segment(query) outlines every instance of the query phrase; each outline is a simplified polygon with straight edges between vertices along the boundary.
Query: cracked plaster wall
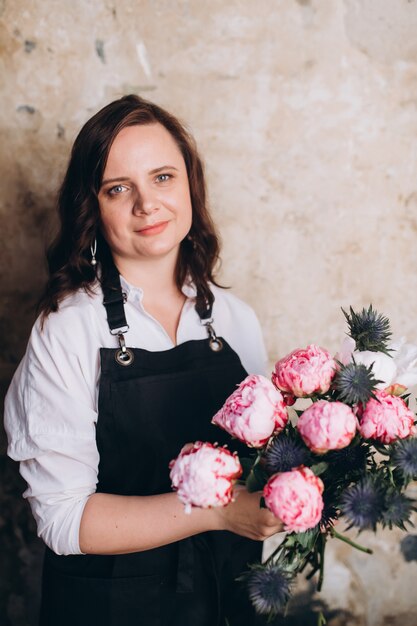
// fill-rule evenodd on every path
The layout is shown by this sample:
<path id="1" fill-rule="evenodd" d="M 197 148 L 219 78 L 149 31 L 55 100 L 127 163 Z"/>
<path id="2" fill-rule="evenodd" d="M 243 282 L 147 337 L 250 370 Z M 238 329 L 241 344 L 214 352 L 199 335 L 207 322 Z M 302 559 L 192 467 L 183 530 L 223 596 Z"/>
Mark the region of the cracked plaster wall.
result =
<path id="1" fill-rule="evenodd" d="M 4 391 L 24 349 L 34 316 L 33 307 L 44 279 L 43 250 L 54 224 L 53 203 L 73 139 L 82 123 L 103 104 L 125 93 L 136 92 L 167 107 L 190 124 L 206 162 L 212 208 L 224 240 L 222 279 L 256 308 L 262 322 L 271 360 L 313 340 L 335 351 L 344 332 L 339 306 L 373 304 L 391 318 L 395 333 L 417 341 L 417 255 L 415 242 L 417 230 L 417 2 L 413 0 L 141 0 L 31 0 L 0 0 L 0 166 L 1 274 L 0 331 L 0 382 Z M 353 553 L 340 546 L 329 551 L 327 580 L 319 601 L 307 584 L 301 583 L 293 616 L 284 623 L 309 625 L 319 602 L 327 603 L 329 624 L 414 625 L 417 619 L 415 534 L 408 535 L 408 559 L 400 544 L 403 534 L 395 532 L 363 538 L 377 553 L 371 558 Z M 40 547 L 26 506 L 17 495 L 24 488 L 13 465 L 4 458 L 4 436 L 1 449 L 0 530 L 2 557 L 0 561 L 0 622 L 6 626 L 34 625 L 37 604 Z"/>

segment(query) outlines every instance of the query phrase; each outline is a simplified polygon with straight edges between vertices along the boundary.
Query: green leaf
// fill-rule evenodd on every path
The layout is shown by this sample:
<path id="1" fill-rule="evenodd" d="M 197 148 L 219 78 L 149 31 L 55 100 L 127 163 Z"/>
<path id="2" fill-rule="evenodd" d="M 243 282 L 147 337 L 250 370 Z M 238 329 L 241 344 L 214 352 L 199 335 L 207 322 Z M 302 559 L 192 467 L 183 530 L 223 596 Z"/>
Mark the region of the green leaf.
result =
<path id="1" fill-rule="evenodd" d="M 405 403 L 408 409 L 409 407 L 411 394 L 409 393 L 406 394 L 402 394 L 404 395 L 400 396 L 401 397 Z"/>
<path id="2" fill-rule="evenodd" d="M 246 483 L 246 487 L 249 492 L 253 492 L 257 491 L 262 490 L 266 483 L 268 479 L 268 477 L 264 470 L 258 465 L 253 466 L 247 478 Z"/>
<path id="3" fill-rule="evenodd" d="M 309 530 L 295 534 L 296 542 L 306 550 L 312 550 L 316 542 L 319 533 L 319 529 L 309 529 Z"/>
<path id="4" fill-rule="evenodd" d="M 313 552 L 315 544 L 320 531 L 318 527 L 303 532 L 298 532 L 300 533 L 293 532 L 287 535 L 283 542 L 281 543 L 281 547 L 287 549 L 294 549 L 298 552 L 301 550 L 304 555 L 307 552 Z"/>
<path id="5" fill-rule="evenodd" d="M 316 476 L 320 476 L 322 474 L 328 469 L 329 465 L 328 463 L 323 461 L 313 465 L 310 468 Z"/>
<path id="6" fill-rule="evenodd" d="M 390 455 L 389 448 L 387 448 L 384 444 L 380 444 L 378 441 L 374 440 L 372 440 L 372 444 L 376 451 L 380 453 L 381 455 L 388 456 Z"/>
<path id="7" fill-rule="evenodd" d="M 286 535 L 285 539 L 281 545 L 282 546 L 286 548 L 290 548 L 296 546 L 297 542 L 297 537 L 296 533 L 292 532 L 292 533 Z"/>
<path id="8" fill-rule="evenodd" d="M 244 457 L 239 459 L 242 467 L 243 472 L 241 478 L 241 480 L 245 481 L 248 477 L 251 470 L 254 464 L 255 460 L 247 457 Z"/>

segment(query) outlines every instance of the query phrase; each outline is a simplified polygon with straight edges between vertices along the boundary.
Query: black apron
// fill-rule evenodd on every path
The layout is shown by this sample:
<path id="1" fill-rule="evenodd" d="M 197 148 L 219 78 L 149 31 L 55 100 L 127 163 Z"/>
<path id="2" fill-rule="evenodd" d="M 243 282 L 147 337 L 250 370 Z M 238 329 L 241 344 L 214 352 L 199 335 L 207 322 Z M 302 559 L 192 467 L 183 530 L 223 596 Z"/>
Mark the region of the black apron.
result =
<path id="1" fill-rule="evenodd" d="M 127 330 L 119 276 L 115 273 L 111 284 L 104 292 L 110 331 L 119 336 L 120 349 L 100 349 L 101 367 L 96 435 L 100 457 L 97 492 L 127 495 L 153 495 L 171 491 L 168 463 L 177 456 L 183 444 L 197 440 L 227 443 L 230 449 L 245 455 L 246 448 L 219 428 L 211 424 L 211 418 L 247 374 L 238 357 L 225 340 L 216 337 L 208 314 L 202 321 L 207 327 L 209 337 L 205 340 L 188 341 L 169 350 L 156 352 L 125 347 L 123 331 Z M 252 626 L 258 623 L 242 583 L 235 580 L 251 563 L 260 560 L 262 544 L 230 533 L 217 531 L 205 533 L 155 549 L 123 555 L 81 555 L 59 556 L 46 548 L 40 626 L 229 626 Z"/>

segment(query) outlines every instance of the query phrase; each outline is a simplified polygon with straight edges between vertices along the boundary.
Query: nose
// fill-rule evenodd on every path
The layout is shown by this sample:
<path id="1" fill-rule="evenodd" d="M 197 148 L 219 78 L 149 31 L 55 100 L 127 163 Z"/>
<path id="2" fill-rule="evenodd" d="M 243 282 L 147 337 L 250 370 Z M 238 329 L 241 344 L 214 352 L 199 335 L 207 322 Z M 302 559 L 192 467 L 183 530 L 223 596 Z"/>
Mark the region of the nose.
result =
<path id="1" fill-rule="evenodd" d="M 134 214 L 140 214 L 149 215 L 158 210 L 159 208 L 158 202 L 155 193 L 150 189 L 145 189 L 139 190 L 139 188 L 136 192 L 134 200 L 133 209 Z"/>

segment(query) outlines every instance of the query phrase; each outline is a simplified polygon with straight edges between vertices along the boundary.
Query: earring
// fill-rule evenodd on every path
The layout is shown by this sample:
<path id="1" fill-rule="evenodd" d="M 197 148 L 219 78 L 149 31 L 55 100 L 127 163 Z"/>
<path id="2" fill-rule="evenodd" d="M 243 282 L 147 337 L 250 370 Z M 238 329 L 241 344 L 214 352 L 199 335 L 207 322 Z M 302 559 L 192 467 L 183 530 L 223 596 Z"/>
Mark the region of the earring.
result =
<path id="1" fill-rule="evenodd" d="M 196 243 L 193 237 L 191 236 L 193 235 L 188 234 L 187 237 L 187 239 L 195 250 L 196 247 Z"/>
<path id="2" fill-rule="evenodd" d="M 91 260 L 91 264 L 94 268 L 97 264 L 96 256 L 97 246 L 97 240 L 95 237 L 93 242 L 90 246 L 91 256 L 92 256 Z"/>

